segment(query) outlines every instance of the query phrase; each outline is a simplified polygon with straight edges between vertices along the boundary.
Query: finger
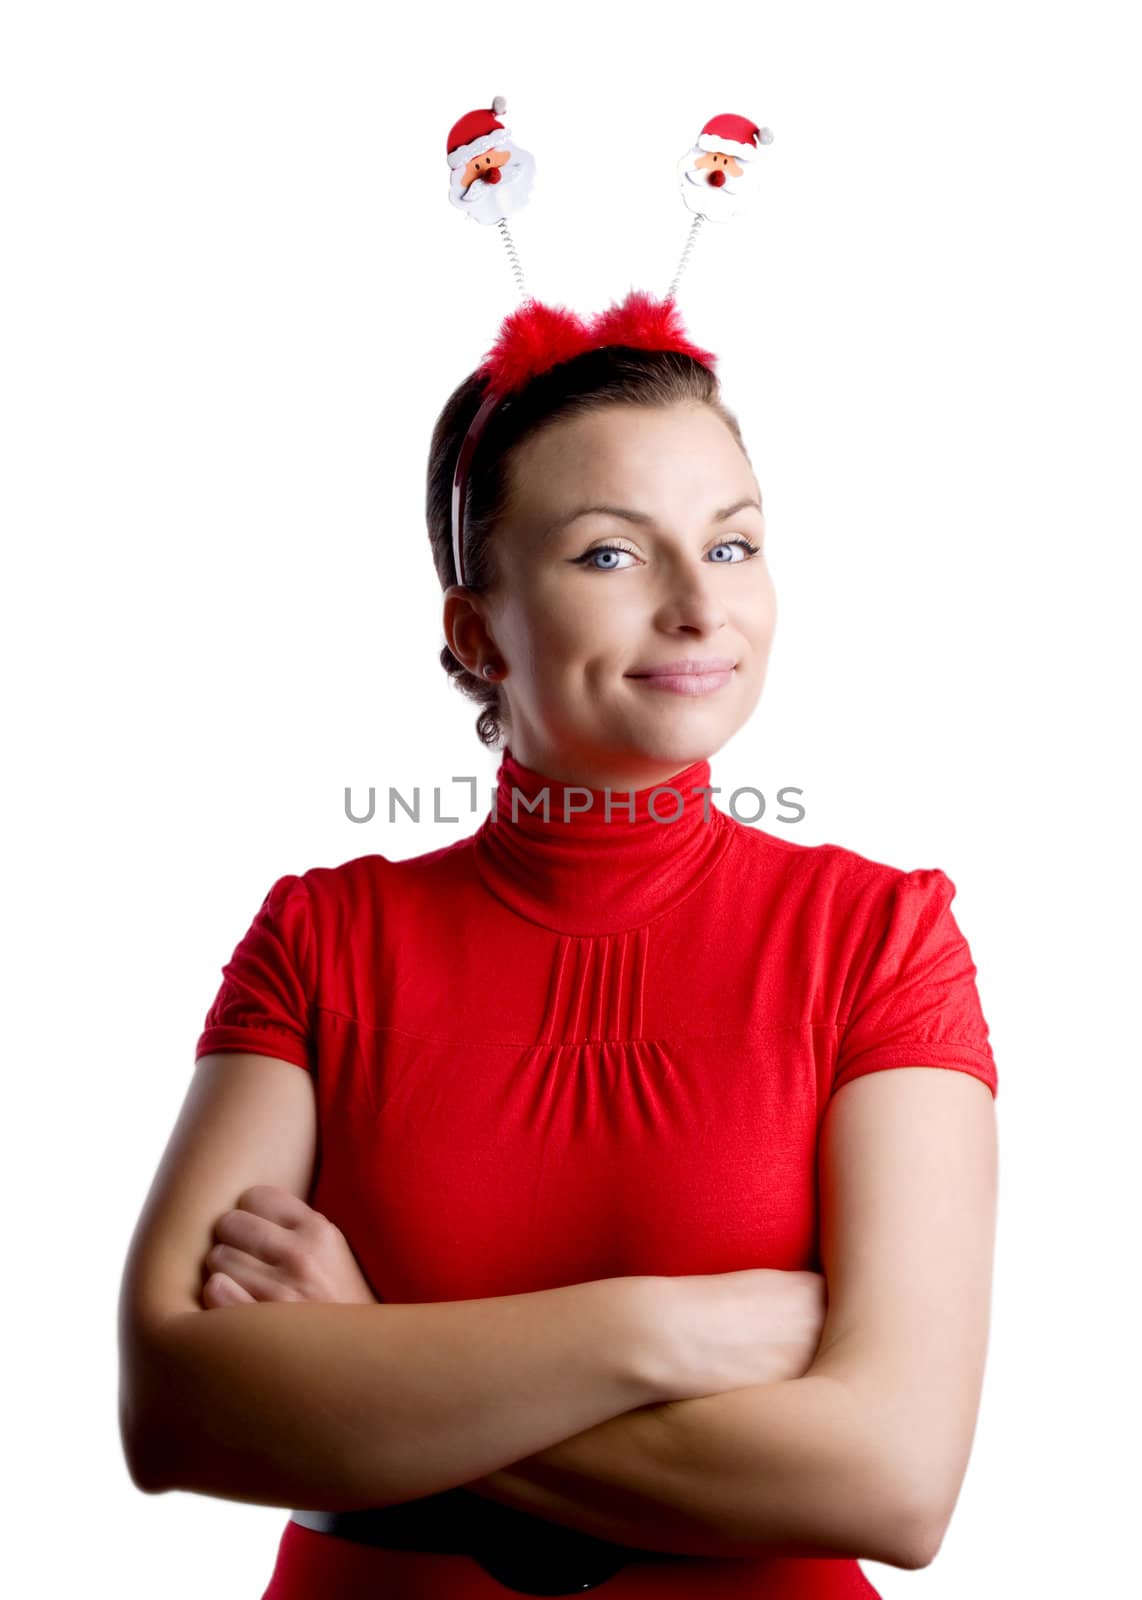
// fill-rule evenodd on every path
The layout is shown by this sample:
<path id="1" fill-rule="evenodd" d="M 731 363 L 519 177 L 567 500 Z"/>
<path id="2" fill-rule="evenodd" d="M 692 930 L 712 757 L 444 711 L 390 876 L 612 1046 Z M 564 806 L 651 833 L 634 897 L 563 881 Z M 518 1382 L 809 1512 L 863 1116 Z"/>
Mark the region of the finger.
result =
<path id="1" fill-rule="evenodd" d="M 246 1292 L 250 1298 L 259 1301 L 296 1299 L 302 1296 L 300 1289 L 288 1276 L 284 1276 L 266 1263 L 228 1245 L 214 1245 L 204 1259 L 204 1269 L 213 1274 L 219 1274 Z"/>
<path id="2" fill-rule="evenodd" d="M 238 1198 L 238 1207 L 285 1227 L 295 1227 L 320 1214 L 314 1211 L 303 1199 L 284 1187 L 273 1185 L 255 1185 L 245 1189 Z"/>
<path id="3" fill-rule="evenodd" d="M 296 1269 L 302 1247 L 296 1230 L 278 1224 L 252 1212 L 237 1208 L 222 1215 L 214 1226 L 214 1237 L 217 1242 L 231 1246 L 274 1267 Z"/>
<path id="4" fill-rule="evenodd" d="M 255 1298 L 225 1273 L 215 1272 L 208 1279 L 202 1290 L 202 1299 L 206 1308 L 239 1303 L 255 1303 Z"/>

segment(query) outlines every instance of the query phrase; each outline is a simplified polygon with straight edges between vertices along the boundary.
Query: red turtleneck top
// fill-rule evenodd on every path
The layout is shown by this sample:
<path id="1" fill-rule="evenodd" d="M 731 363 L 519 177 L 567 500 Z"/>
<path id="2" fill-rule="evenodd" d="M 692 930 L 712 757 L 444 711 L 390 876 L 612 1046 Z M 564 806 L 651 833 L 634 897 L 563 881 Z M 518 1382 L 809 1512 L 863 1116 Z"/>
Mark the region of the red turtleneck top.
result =
<path id="1" fill-rule="evenodd" d="M 625 1274 L 710 1274 L 751 1267 L 817 1270 L 816 1139 L 830 1095 L 858 1075 L 913 1064 L 967 1072 L 998 1088 L 969 947 L 950 910 L 956 887 L 940 869 L 898 870 L 832 844 L 801 845 L 738 822 L 712 802 L 709 761 L 699 760 L 656 788 L 610 795 L 563 784 L 522 765 L 503 750 L 493 808 L 473 836 L 404 861 L 373 854 L 277 879 L 226 966 L 195 1055 L 236 1048 L 280 1057 L 313 1074 L 319 1109 L 318 1165 L 308 1202 L 340 1226 L 378 1295 L 391 1303 L 501 1296 Z M 467 1556 L 375 1548 L 287 1522 L 266 1600 L 300 1600 L 315 1593 L 470 1600 L 509 1592 Z M 729 1561 L 698 1557 L 671 1563 L 633 1562 L 600 1588 L 613 1600 L 689 1595 L 803 1599 L 876 1594 L 855 1560 L 776 1557 Z"/>

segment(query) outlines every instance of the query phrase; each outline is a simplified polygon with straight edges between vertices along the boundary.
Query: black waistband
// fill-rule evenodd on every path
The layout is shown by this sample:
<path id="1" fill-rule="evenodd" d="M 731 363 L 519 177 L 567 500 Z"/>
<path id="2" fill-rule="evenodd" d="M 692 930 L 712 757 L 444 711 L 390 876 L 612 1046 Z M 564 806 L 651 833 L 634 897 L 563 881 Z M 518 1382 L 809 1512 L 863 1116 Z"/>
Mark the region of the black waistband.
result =
<path id="1" fill-rule="evenodd" d="M 632 1559 L 674 1560 L 671 1554 L 629 1547 L 586 1534 L 472 1493 L 461 1487 L 394 1505 L 342 1512 L 293 1510 L 290 1518 L 308 1528 L 380 1547 L 469 1555 L 504 1586 L 525 1594 L 560 1595 L 580 1592 L 602 1585 Z"/>

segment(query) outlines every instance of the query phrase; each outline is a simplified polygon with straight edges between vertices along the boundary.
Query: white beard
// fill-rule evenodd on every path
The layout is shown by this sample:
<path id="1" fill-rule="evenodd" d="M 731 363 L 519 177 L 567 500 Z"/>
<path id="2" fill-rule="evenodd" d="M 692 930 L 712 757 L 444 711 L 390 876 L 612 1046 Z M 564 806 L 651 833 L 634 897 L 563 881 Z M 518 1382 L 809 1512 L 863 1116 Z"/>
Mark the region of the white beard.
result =
<path id="1" fill-rule="evenodd" d="M 748 173 L 748 166 L 741 175 L 736 177 L 726 171 L 724 184 L 718 187 L 708 181 L 711 168 L 695 168 L 694 162 L 703 153 L 696 148 L 678 164 L 683 199 L 690 210 L 713 221 L 726 221 L 736 215 L 742 202 L 742 186 Z"/>
<path id="2" fill-rule="evenodd" d="M 532 154 L 509 142 L 510 160 L 498 169 L 501 177 L 496 184 L 477 179 L 464 189 L 460 181 L 460 168 L 454 174 L 449 196 L 451 202 L 478 222 L 492 224 L 519 210 L 528 202 L 534 181 L 535 163 Z"/>

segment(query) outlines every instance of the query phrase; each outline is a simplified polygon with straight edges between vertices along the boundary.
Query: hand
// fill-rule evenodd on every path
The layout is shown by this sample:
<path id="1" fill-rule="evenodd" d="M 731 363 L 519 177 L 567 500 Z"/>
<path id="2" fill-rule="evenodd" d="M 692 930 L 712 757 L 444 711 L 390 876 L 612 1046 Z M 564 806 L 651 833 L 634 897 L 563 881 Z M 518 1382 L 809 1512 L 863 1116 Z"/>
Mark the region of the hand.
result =
<path id="1" fill-rule="evenodd" d="M 201 1291 L 205 1309 L 264 1301 L 317 1301 L 354 1304 L 375 1304 L 379 1302 L 339 1227 L 287 1189 L 271 1185 L 256 1185 L 243 1192 L 236 1207 L 220 1216 L 213 1229 L 215 1242 L 206 1254 L 204 1265 L 209 1274 Z"/>
<path id="2" fill-rule="evenodd" d="M 687 1399 L 754 1385 L 787 1381 L 805 1375 L 819 1346 L 827 1305 L 825 1276 L 808 1270 L 747 1269 L 718 1274 L 663 1277 L 658 1281 L 662 1305 L 661 1324 L 665 1329 L 677 1377 L 677 1393 L 670 1398 Z"/>

